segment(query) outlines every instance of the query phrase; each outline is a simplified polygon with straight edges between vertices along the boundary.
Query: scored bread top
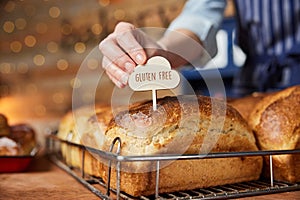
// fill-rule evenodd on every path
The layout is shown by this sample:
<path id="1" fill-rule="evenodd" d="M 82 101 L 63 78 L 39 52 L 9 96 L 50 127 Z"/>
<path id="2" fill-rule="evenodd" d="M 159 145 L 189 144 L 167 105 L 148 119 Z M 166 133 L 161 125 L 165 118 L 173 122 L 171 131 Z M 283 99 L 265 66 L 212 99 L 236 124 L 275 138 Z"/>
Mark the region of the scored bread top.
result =
<path id="1" fill-rule="evenodd" d="M 121 148 L 120 155 L 125 156 L 143 156 L 163 154 L 203 154 L 203 156 L 210 152 L 229 152 L 252 151 L 258 150 L 254 136 L 250 128 L 247 123 L 238 112 L 224 101 L 202 96 L 184 96 L 164 97 L 157 100 L 157 111 L 152 111 L 152 101 L 134 103 L 127 108 L 123 107 L 118 111 L 113 112 L 110 106 L 96 106 L 96 108 L 82 108 L 68 114 L 62 121 L 58 132 L 58 136 L 63 139 L 95 148 L 105 151 L 109 151 L 112 141 L 118 136 L 121 141 Z M 122 163 L 122 170 L 132 170 L 135 172 L 143 172 L 155 168 L 154 162 L 126 162 L 126 164 Z M 161 165 L 166 166 L 170 162 L 165 162 Z M 101 162 L 107 164 L 106 160 L 101 159 Z M 115 152 L 116 148 L 112 150 Z"/>
<path id="2" fill-rule="evenodd" d="M 110 106 L 96 106 L 96 108 L 82 108 L 68 114 L 62 119 L 58 133 L 60 138 L 96 148 L 107 152 L 113 140 L 118 136 L 121 140 L 121 155 L 149 155 L 165 153 L 207 153 L 211 151 L 219 152 L 236 151 L 248 151 L 257 150 L 256 142 L 253 134 L 247 123 L 238 112 L 224 101 L 202 96 L 184 96 L 166 97 L 157 100 L 157 111 L 152 111 L 152 101 L 140 102 L 130 105 L 127 110 L 122 108 L 123 111 L 117 112 L 114 116 Z"/>
<path id="3" fill-rule="evenodd" d="M 185 96 L 165 97 L 157 100 L 157 111 L 152 111 L 152 101 L 142 103 L 138 103 L 130 106 L 129 110 L 120 112 L 111 120 L 105 133 L 104 142 L 100 149 L 107 150 L 112 141 L 116 137 L 121 137 L 122 145 L 121 155 L 148 155 L 164 153 L 207 153 L 210 151 L 222 152 L 229 151 L 246 151 L 257 150 L 256 142 L 253 134 L 247 123 L 237 111 L 223 101 L 203 96 Z"/>

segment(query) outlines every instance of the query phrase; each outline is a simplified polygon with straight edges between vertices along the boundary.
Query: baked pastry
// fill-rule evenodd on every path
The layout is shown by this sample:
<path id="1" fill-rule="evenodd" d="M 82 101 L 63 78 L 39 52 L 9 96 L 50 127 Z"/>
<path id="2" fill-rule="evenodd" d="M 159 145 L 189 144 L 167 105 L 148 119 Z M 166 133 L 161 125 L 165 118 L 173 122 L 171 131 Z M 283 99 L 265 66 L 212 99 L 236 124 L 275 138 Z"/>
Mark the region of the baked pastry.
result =
<path id="1" fill-rule="evenodd" d="M 256 105 L 249 118 L 249 124 L 255 132 L 259 147 L 262 150 L 291 150 L 300 148 L 300 86 L 295 86 L 272 94 L 265 97 L 259 102 Z M 274 179 L 291 182 L 295 182 L 300 181 L 300 155 L 294 154 L 288 155 L 279 155 L 273 156 L 273 165 Z M 265 159 L 265 174 L 269 175 L 268 168 L 269 170 L 269 160 L 267 156 Z"/>
<path id="2" fill-rule="evenodd" d="M 10 156 L 14 155 L 30 155 L 31 152 L 36 145 L 36 139 L 35 132 L 32 127 L 26 124 L 18 124 L 10 126 L 5 115 L 1 114 L 0 115 L 0 155 Z"/>
<path id="3" fill-rule="evenodd" d="M 179 96 L 177 97 L 166 97 L 157 100 L 158 110 L 152 111 L 152 101 L 134 104 L 127 110 L 119 112 L 113 117 L 111 110 L 106 108 L 100 111 L 93 109 L 88 112 L 77 111 L 77 116 L 81 116 L 81 120 L 75 120 L 71 118 L 64 118 L 58 132 L 58 137 L 66 139 L 67 132 L 73 135 L 70 141 L 74 140 L 89 147 L 89 141 L 98 141 L 91 143 L 91 146 L 107 152 L 113 140 L 118 136 L 121 140 L 121 150 L 120 155 L 126 156 L 139 155 L 144 156 L 162 154 L 205 154 L 211 152 L 254 151 L 258 150 L 254 136 L 246 122 L 236 110 L 222 101 L 217 100 L 202 96 L 197 97 L 189 96 Z M 168 192 L 206 187 L 259 179 L 262 167 L 262 158 L 258 156 L 246 157 L 219 158 L 209 159 L 183 160 L 161 162 L 159 192 Z M 156 162 L 123 162 L 121 166 L 121 190 L 133 196 L 150 195 L 155 193 Z M 86 157 L 85 163 L 89 163 L 90 167 L 84 169 L 92 175 L 101 177 L 107 182 L 107 160 L 92 154 Z M 64 155 L 68 164 L 81 167 L 81 157 L 74 158 L 62 149 Z M 111 184 L 112 188 L 116 186 L 116 171 L 112 169 Z M 79 133 L 75 126 L 81 127 Z M 104 117 L 111 116 L 109 120 Z M 81 150 L 72 148 L 77 152 Z M 100 126 L 105 129 L 96 128 Z M 93 159 L 92 163 L 89 159 Z"/>
<path id="4" fill-rule="evenodd" d="M 14 156 L 19 155 L 21 150 L 19 145 L 13 140 L 7 137 L 1 137 L 0 140 L 0 156 L 4 156 L 2 155 L 9 156 Z"/>

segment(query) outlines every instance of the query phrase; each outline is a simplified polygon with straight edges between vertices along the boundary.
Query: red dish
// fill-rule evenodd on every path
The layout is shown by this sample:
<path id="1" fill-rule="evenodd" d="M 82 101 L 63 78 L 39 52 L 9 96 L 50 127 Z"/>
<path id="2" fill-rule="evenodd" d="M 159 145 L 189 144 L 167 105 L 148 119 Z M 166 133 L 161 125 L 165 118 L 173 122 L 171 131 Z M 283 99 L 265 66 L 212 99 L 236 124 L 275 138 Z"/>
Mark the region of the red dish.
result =
<path id="1" fill-rule="evenodd" d="M 0 173 L 4 173 L 19 172 L 25 171 L 34 157 L 29 155 L 27 156 L 0 156 Z"/>
<path id="2" fill-rule="evenodd" d="M 0 173 L 4 173 L 21 172 L 26 170 L 39 151 L 40 148 L 38 144 L 31 152 L 30 155 L 3 156 L 0 156 Z"/>

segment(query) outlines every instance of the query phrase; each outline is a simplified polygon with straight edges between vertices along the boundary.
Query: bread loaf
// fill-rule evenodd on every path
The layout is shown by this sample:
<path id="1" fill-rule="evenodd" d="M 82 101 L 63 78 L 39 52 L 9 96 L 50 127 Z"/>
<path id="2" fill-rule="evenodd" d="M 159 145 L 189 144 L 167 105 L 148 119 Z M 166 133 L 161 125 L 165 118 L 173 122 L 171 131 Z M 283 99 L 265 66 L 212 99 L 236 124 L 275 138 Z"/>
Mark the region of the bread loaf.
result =
<path id="1" fill-rule="evenodd" d="M 249 124 L 255 132 L 258 142 L 259 148 L 262 150 L 291 150 L 300 148 L 300 86 L 295 86 L 272 94 L 265 97 L 260 101 L 256 105 L 249 117 Z M 300 155 L 294 154 L 284 155 L 273 156 L 274 178 L 277 180 L 292 182 L 300 181 Z M 268 175 L 269 163 L 268 157 L 266 157 L 265 164 L 265 174 Z"/>
<path id="2" fill-rule="evenodd" d="M 69 133 L 73 135 L 71 139 L 88 146 L 92 146 L 104 151 L 108 150 L 114 138 L 119 137 L 121 141 L 121 155 L 128 156 L 135 155 L 178 154 L 193 154 L 213 152 L 252 151 L 258 150 L 254 136 L 246 122 L 236 110 L 221 101 L 202 96 L 196 98 L 188 96 L 181 96 L 177 97 L 167 97 L 157 100 L 157 111 L 152 111 L 152 101 L 131 105 L 129 110 L 121 111 L 113 117 L 111 110 L 106 108 L 102 110 L 85 112 L 77 112 L 77 116 L 82 116 L 81 120 L 70 119 L 70 113 L 62 122 L 59 129 L 58 136 L 64 140 Z M 262 167 L 262 157 L 256 156 L 254 157 L 243 157 L 170 161 L 161 163 L 159 188 L 159 192 L 168 192 L 206 187 L 259 179 Z M 121 190 L 133 196 L 150 195 L 155 193 L 155 162 L 121 162 Z M 86 171 L 107 181 L 107 162 L 103 159 L 97 159 L 99 157 L 91 154 L 86 159 L 90 166 Z M 81 157 L 76 158 L 70 153 L 66 153 L 68 147 L 61 147 L 68 163 L 80 167 Z M 116 187 L 116 172 L 112 169 L 111 186 Z M 79 133 L 75 126 L 81 127 Z M 97 128 L 98 126 L 107 128 Z M 92 158 L 92 162 L 87 160 Z"/>
<path id="3" fill-rule="evenodd" d="M 255 106 L 263 97 L 267 96 L 267 94 L 263 93 L 254 93 L 252 94 L 244 97 L 233 99 L 229 99 L 228 101 L 229 105 L 230 105 L 238 111 L 247 122 L 248 122 L 250 113 L 252 112 Z"/>

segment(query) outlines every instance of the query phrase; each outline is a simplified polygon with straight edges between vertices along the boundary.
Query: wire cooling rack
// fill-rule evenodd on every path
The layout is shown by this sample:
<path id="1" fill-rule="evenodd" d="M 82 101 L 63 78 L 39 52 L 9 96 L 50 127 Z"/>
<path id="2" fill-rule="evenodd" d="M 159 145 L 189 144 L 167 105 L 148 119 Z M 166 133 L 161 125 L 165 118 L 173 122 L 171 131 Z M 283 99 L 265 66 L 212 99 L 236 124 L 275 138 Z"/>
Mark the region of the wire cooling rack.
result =
<path id="1" fill-rule="evenodd" d="M 73 177 L 101 199 L 119 199 L 134 200 L 139 199 L 143 200 L 160 199 L 174 200 L 197 199 L 223 199 L 244 197 L 249 196 L 253 196 L 291 191 L 300 190 L 300 183 L 288 183 L 273 180 L 273 174 L 272 155 L 292 154 L 300 154 L 300 149 L 292 150 L 253 151 L 249 152 L 238 152 L 210 153 L 205 155 L 205 159 L 253 156 L 270 156 L 270 179 L 264 179 L 239 183 L 231 184 L 206 188 L 202 188 L 186 191 L 181 191 L 169 193 L 159 193 L 159 170 L 161 161 L 176 160 L 203 159 L 204 155 L 199 154 L 179 155 L 175 154 L 169 155 L 134 156 L 123 156 L 119 155 L 121 144 L 120 138 L 115 138 L 111 145 L 109 153 L 100 150 L 66 141 L 60 139 L 54 135 L 47 136 L 47 147 L 49 158 L 57 165 Z M 120 162 L 137 162 L 139 161 L 149 161 L 156 162 L 156 180 L 155 195 L 147 196 L 133 197 L 121 191 L 120 190 Z M 84 171 L 85 159 L 84 159 L 86 150 L 103 158 L 109 160 L 108 164 L 107 183 L 100 178 L 87 175 Z M 62 157 L 60 149 L 62 143 L 79 148 L 81 149 L 82 163 L 79 169 L 67 165 Z M 111 188 L 110 182 L 111 170 L 112 170 L 111 163 L 116 162 L 117 181 L 115 189 Z M 115 149 L 117 149 L 115 153 L 111 152 Z M 118 148 L 114 148 L 116 144 Z"/>

